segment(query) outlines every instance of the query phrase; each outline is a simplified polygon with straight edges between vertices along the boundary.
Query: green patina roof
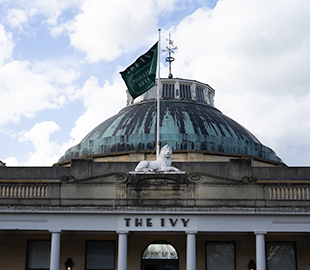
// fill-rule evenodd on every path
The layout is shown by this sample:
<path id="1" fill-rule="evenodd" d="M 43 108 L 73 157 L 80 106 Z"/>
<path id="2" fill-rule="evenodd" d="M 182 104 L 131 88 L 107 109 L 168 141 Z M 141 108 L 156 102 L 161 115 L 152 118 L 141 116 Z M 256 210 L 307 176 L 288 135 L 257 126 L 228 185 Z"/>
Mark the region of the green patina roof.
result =
<path id="1" fill-rule="evenodd" d="M 282 162 L 280 158 L 276 156 L 274 151 L 260 143 L 257 138 L 246 129 L 233 120 L 223 114 L 218 110 L 206 104 L 199 103 L 192 101 L 175 100 L 161 100 L 160 115 L 160 141 L 162 146 L 166 144 L 170 145 L 175 150 L 200 150 L 221 153 L 244 155 L 249 155 L 278 162 Z M 128 151 L 151 150 L 155 149 L 156 119 L 156 102 L 142 102 L 124 108 L 116 115 L 103 122 L 95 128 L 77 145 L 69 149 L 59 161 L 61 162 L 80 157 Z"/>

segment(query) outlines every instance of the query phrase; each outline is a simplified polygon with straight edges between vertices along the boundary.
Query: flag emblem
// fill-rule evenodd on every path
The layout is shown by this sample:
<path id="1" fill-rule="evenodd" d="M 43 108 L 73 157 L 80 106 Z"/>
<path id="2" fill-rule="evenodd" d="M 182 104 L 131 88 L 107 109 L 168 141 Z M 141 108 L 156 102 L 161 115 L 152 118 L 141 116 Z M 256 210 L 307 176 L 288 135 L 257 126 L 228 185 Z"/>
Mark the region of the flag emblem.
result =
<path id="1" fill-rule="evenodd" d="M 149 51 L 142 55 L 132 64 L 120 73 L 132 97 L 135 98 L 139 96 L 147 91 L 155 85 L 156 71 L 157 65 L 158 45 L 157 41 L 149 50 Z"/>

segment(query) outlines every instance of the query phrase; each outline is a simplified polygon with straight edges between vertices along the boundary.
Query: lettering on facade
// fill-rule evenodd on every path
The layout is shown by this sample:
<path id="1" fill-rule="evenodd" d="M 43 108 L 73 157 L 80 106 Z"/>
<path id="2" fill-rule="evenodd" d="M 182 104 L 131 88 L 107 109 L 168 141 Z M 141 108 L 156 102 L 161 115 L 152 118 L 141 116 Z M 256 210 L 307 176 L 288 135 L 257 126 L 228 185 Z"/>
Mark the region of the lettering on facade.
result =
<path id="1" fill-rule="evenodd" d="M 149 227 L 158 226 L 163 227 L 170 226 L 174 227 L 178 224 L 181 224 L 181 226 L 186 227 L 187 227 L 187 225 L 190 220 L 188 217 L 188 219 L 180 218 L 168 218 L 170 219 L 161 218 L 159 223 L 157 224 L 151 219 L 153 218 L 124 218 L 126 228 L 127 227 L 133 226 L 138 227 L 142 227 L 144 226 Z"/>
<path id="2" fill-rule="evenodd" d="M 170 255 L 170 256 L 174 256 L 177 255 L 173 252 L 172 252 L 168 251 L 170 252 L 164 251 L 160 251 L 156 252 L 147 252 L 147 255 L 150 256 L 164 256 L 162 257 Z"/>
<path id="3" fill-rule="evenodd" d="M 136 69 L 140 67 L 141 63 L 139 63 L 141 60 L 142 64 L 146 62 L 144 58 L 148 58 L 148 62 L 149 61 L 155 52 L 157 48 L 152 48 L 151 50 L 138 58 L 135 63 L 130 66 L 126 71 L 127 71 L 127 74 L 129 74 L 136 71 Z M 152 54 L 150 53 L 151 51 L 152 53 Z M 151 64 L 150 62 L 149 65 Z"/>

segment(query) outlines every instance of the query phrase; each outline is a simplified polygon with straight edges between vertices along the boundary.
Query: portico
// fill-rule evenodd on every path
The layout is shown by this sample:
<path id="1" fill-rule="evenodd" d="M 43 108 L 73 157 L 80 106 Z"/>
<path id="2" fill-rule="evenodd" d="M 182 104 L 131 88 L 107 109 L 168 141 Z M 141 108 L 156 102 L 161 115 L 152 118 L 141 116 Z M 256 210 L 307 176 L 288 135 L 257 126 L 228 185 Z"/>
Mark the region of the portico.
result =
<path id="1" fill-rule="evenodd" d="M 239 211 L 232 215 L 228 213 L 216 213 L 212 211 L 202 213 L 198 211 L 185 211 L 176 214 L 168 209 L 164 213 L 159 211 L 152 214 L 146 214 L 138 211 L 134 213 L 103 213 L 102 211 L 84 212 L 79 211 L 74 213 L 67 211 L 60 213 L 46 211 L 39 214 L 10 212 L 1 216 L 0 226 L 2 242 L 9 234 L 14 243 L 20 234 L 29 239 L 37 238 L 50 240 L 51 245 L 50 254 L 50 270 L 60 270 L 68 252 L 67 247 L 71 241 L 77 245 L 69 256 L 77 266 L 86 264 L 81 255 L 85 254 L 84 241 L 113 241 L 116 248 L 111 250 L 109 254 L 114 254 L 115 269 L 122 270 L 135 270 L 137 265 L 141 265 L 141 270 L 147 270 L 141 260 L 143 251 L 152 243 L 168 243 L 175 248 L 178 259 L 171 262 L 181 270 L 203 269 L 205 263 L 211 255 L 206 252 L 206 244 L 211 243 L 221 244 L 233 243 L 235 265 L 245 265 L 251 259 L 255 259 L 257 270 L 266 270 L 266 264 L 266 237 L 268 242 L 272 241 L 289 242 L 293 239 L 299 245 L 305 245 L 310 238 L 309 233 L 310 215 L 299 215 L 295 213 L 283 215 L 272 215 L 268 213 L 255 213 L 251 211 Z M 156 261 L 150 257 L 150 262 L 157 265 Z M 168 259 L 162 254 L 161 258 L 156 260 Z M 14 233 L 10 230 L 15 227 Z M 303 256 L 299 252 L 299 257 Z"/>

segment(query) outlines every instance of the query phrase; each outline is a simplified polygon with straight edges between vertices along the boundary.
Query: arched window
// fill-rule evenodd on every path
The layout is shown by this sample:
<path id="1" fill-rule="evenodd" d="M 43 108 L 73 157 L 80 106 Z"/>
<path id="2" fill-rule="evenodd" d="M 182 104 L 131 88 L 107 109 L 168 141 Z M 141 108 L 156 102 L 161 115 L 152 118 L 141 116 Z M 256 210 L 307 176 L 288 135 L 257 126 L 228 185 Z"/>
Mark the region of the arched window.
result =
<path id="1" fill-rule="evenodd" d="M 166 243 L 151 243 L 144 251 L 142 257 L 142 259 L 178 259 L 178 255 L 177 252 L 174 247 L 170 244 Z"/>
<path id="2" fill-rule="evenodd" d="M 145 249 L 142 254 L 141 267 L 142 270 L 178 270 L 179 268 L 178 254 L 175 248 L 170 244 L 164 241 L 157 241 L 148 245 Z"/>

